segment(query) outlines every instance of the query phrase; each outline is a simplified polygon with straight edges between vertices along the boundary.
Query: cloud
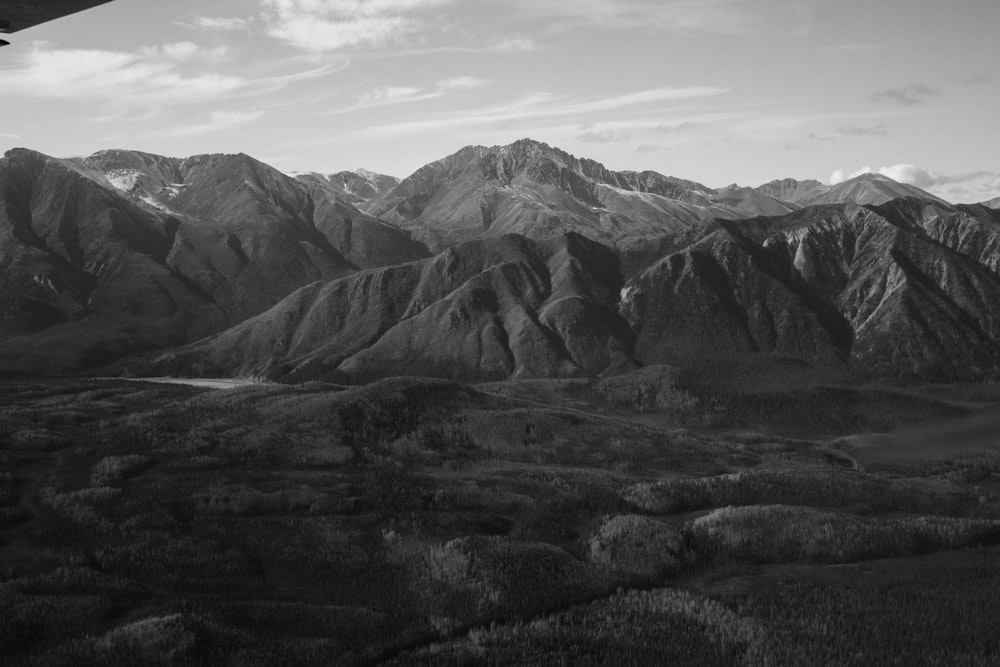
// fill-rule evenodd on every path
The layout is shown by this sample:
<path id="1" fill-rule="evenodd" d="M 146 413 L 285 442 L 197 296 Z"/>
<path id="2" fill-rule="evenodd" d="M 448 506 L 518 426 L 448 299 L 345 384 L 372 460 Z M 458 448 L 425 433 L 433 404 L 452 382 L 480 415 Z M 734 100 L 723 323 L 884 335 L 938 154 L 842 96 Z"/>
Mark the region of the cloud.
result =
<path id="1" fill-rule="evenodd" d="M 935 97 L 940 97 L 941 93 L 935 89 L 922 83 L 912 83 L 907 85 L 875 92 L 871 95 L 870 100 L 877 102 L 888 102 L 898 104 L 904 106 L 921 106 L 927 103 L 928 98 Z"/>
<path id="2" fill-rule="evenodd" d="M 649 28 L 663 30 L 679 34 L 732 34 L 746 31 L 751 22 L 750 16 L 743 10 L 742 4 L 737 0 L 508 0 L 524 15 L 550 21 L 549 33 L 558 33 L 577 27 L 609 29 Z"/>
<path id="3" fill-rule="evenodd" d="M 1000 76 L 993 74 L 989 74 L 981 72 L 975 72 L 958 78 L 956 82 L 963 85 L 970 86 L 982 86 L 996 83 L 1000 80 Z"/>
<path id="4" fill-rule="evenodd" d="M 0 87 L 6 95 L 53 99 L 92 100 L 114 101 L 123 105 L 138 103 L 181 104 L 223 97 L 244 87 L 248 83 L 240 77 L 209 72 L 183 73 L 179 65 L 202 51 L 188 42 L 148 48 L 135 52 L 54 48 L 48 43 L 36 42 L 31 49 L 21 52 L 16 66 L 0 70 Z"/>
<path id="5" fill-rule="evenodd" d="M 848 53 L 866 53 L 884 50 L 886 46 L 880 43 L 844 43 L 828 45 L 821 48 L 826 50 Z"/>
<path id="6" fill-rule="evenodd" d="M 20 138 L 20 134 L 10 133 L 0 133 L 0 138 L 9 139 L 18 139 Z"/>
<path id="7" fill-rule="evenodd" d="M 469 90 L 486 87 L 492 83 L 488 80 L 472 76 L 460 76 L 438 81 L 435 88 L 442 93 Z"/>
<path id="8" fill-rule="evenodd" d="M 185 24 L 186 26 L 206 31 L 225 32 L 246 32 L 250 30 L 251 24 L 250 20 L 245 18 L 231 17 L 198 17 L 190 24 Z"/>
<path id="9" fill-rule="evenodd" d="M 641 144 L 636 147 L 636 152 L 642 154 L 647 154 L 657 152 L 663 152 L 671 150 L 671 148 L 667 146 L 656 145 L 650 144 Z"/>
<path id="10" fill-rule="evenodd" d="M 262 118 L 265 114 L 263 110 L 253 111 L 231 111 L 218 110 L 210 112 L 207 122 L 195 125 L 181 126 L 165 133 L 170 136 L 192 136 L 220 132 L 249 124 Z"/>
<path id="11" fill-rule="evenodd" d="M 860 169 L 851 173 L 847 173 L 843 170 L 835 170 L 831 175 L 829 179 L 829 185 L 835 185 L 865 174 L 873 173 L 871 166 L 865 166 Z"/>
<path id="12" fill-rule="evenodd" d="M 491 82 L 487 80 L 472 76 L 459 76 L 437 81 L 432 88 L 421 88 L 409 86 L 383 86 L 366 91 L 360 96 L 356 104 L 348 108 L 336 110 L 329 112 L 335 114 L 346 113 L 376 107 L 421 101 L 433 99 L 489 86 Z"/>
<path id="13" fill-rule="evenodd" d="M 579 127 L 575 137 L 577 140 L 588 143 L 610 143 L 626 141 L 629 139 L 628 134 L 624 133 L 619 130 L 612 127 L 598 128 L 592 123 L 585 123 Z"/>
<path id="14" fill-rule="evenodd" d="M 698 123 L 687 121 L 680 121 L 682 122 L 668 123 L 664 123 L 657 126 L 657 131 L 666 134 L 679 134 L 687 132 L 698 127 Z"/>
<path id="15" fill-rule="evenodd" d="M 426 25 L 415 15 L 427 9 L 447 4 L 452 0 L 262 0 L 269 35 L 305 51 L 320 52 L 339 49 L 347 46 L 374 45 L 398 40 L 407 35 L 420 31 Z"/>
<path id="16" fill-rule="evenodd" d="M 868 165 L 854 172 L 847 174 L 842 170 L 837 170 L 832 173 L 830 179 L 831 185 L 868 173 L 877 173 L 899 182 L 911 185 L 931 192 L 949 201 L 957 203 L 973 203 L 987 200 L 1000 194 L 1000 172 L 978 171 L 947 175 L 916 165 L 903 163 L 881 167 L 876 170 Z"/>
<path id="17" fill-rule="evenodd" d="M 690 87 L 686 88 L 657 88 L 614 96 L 581 100 L 577 98 L 558 97 L 550 93 L 544 92 L 526 95 L 514 101 L 495 106 L 461 110 L 423 119 L 370 127 L 358 132 L 358 136 L 383 136 L 421 132 L 444 128 L 499 125 L 529 122 L 533 120 L 580 116 L 580 122 L 587 121 L 589 117 L 605 112 L 614 111 L 620 115 L 625 109 L 654 108 L 659 103 L 725 94 L 729 89 L 710 87 Z M 644 119 L 635 120 L 616 120 L 612 123 L 601 123 L 622 129 L 626 127 L 639 127 L 652 128 L 664 123 L 662 119 Z M 713 114 L 691 120 L 691 122 L 731 118 L 739 114 Z"/>
<path id="18" fill-rule="evenodd" d="M 528 37 L 517 35 L 508 35 L 500 38 L 493 46 L 491 50 L 500 53 L 530 52 L 539 49 L 538 44 L 532 39 Z"/>
<path id="19" fill-rule="evenodd" d="M 839 127 L 836 131 L 837 134 L 848 136 L 888 136 L 889 132 L 884 124 L 880 123 L 872 126 L 861 126 L 847 125 Z"/>

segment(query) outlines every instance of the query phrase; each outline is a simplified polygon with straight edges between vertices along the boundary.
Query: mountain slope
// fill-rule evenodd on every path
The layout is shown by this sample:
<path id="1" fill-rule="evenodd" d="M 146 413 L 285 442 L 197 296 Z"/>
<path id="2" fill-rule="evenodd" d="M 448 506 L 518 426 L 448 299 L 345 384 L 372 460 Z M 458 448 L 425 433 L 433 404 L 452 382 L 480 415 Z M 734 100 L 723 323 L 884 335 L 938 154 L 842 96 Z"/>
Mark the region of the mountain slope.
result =
<path id="1" fill-rule="evenodd" d="M 331 283 L 311 285 L 301 289 L 270 310 L 218 336 L 163 356 L 155 365 L 160 372 L 215 372 L 260 375 L 291 380 L 313 378 L 349 381 L 400 374 L 416 374 L 465 379 L 486 379 L 593 374 L 628 366 L 628 329 L 614 311 L 621 282 L 614 255 L 606 248 L 575 234 L 542 242 L 511 236 L 465 243 L 428 260 L 364 272 Z"/>
<path id="2" fill-rule="evenodd" d="M 796 203 L 804 205 L 816 205 L 850 203 L 865 205 L 880 205 L 896 199 L 911 197 L 933 202 L 949 207 L 949 203 L 915 186 L 897 182 L 890 178 L 880 174 L 866 173 L 837 184 L 814 189 L 811 193 L 798 199 Z"/>
<path id="3" fill-rule="evenodd" d="M 897 200 L 881 206 L 815 206 L 783 218 L 757 219 L 753 223 L 723 222 L 721 229 L 683 250 L 666 256 L 628 283 L 623 309 L 635 332 L 635 359 L 643 364 L 664 363 L 687 357 L 703 357 L 748 352 L 780 352 L 823 364 L 844 360 L 862 372 L 939 380 L 978 379 L 1000 376 L 1000 276 L 997 272 L 1000 227 L 995 222 L 956 212 L 922 200 Z"/>
<path id="4" fill-rule="evenodd" d="M 545 238 L 573 231 L 603 243 L 616 246 L 683 229 L 725 211 L 722 207 L 714 208 L 708 198 L 712 191 L 699 184 L 648 172 L 613 172 L 590 160 L 580 160 L 548 145 L 524 139 L 505 147 L 468 147 L 440 161 L 426 165 L 385 194 L 369 202 L 364 208 L 371 214 L 412 231 L 417 238 L 436 251 L 468 240 L 517 233 L 532 238 Z"/>
<path id="5" fill-rule="evenodd" d="M 400 183 L 400 179 L 394 177 L 369 171 L 364 169 L 349 171 L 343 171 L 330 174 L 321 174 L 316 172 L 300 173 L 292 174 L 300 181 L 310 186 L 318 186 L 332 193 L 340 199 L 354 205 L 359 206 L 387 192 Z"/>
<path id="6" fill-rule="evenodd" d="M 303 184 L 245 155 L 201 155 L 182 160 L 132 151 L 103 151 L 87 158 L 59 159 L 17 148 L 0 160 L 0 337 L 6 338 L 0 368 L 59 368 L 101 363 L 123 351 L 181 344 L 221 330 L 265 310 L 296 289 L 311 282 L 339 278 L 371 264 L 397 263 L 429 255 L 404 232 L 328 196 L 319 197 Z"/>
<path id="7" fill-rule="evenodd" d="M 4 340 L 2 367 L 25 367 L 84 363 L 87 356 L 98 358 L 137 347 L 172 345 L 204 336 L 233 322 L 195 283 L 166 264 L 181 222 L 156 213 L 123 198 L 80 173 L 75 165 L 26 150 L 13 150 L 0 161 L 0 323 L 0 335 Z M 50 329 L 47 345 L 19 337 Z M 88 335 L 70 324 L 86 326 Z"/>
<path id="8" fill-rule="evenodd" d="M 958 210 L 920 199 L 904 199 L 877 206 L 833 205 L 807 207 L 785 216 L 713 221 L 694 234 L 651 245 L 640 260 L 574 234 L 542 241 L 512 235 L 460 244 L 429 260 L 357 274 L 331 283 L 307 286 L 265 313 L 219 335 L 160 358 L 153 372 L 261 375 L 286 380 L 321 378 L 351 383 L 396 374 L 432 375 L 467 380 L 607 374 L 633 365 L 684 364 L 693 360 L 776 354 L 874 376 L 938 381 L 1000 379 L 1000 221 L 987 209 Z"/>
<path id="9" fill-rule="evenodd" d="M 578 158 L 540 142 L 524 139 L 507 146 L 469 146 L 446 158 L 423 167 L 394 187 L 362 205 L 368 213 L 409 230 L 435 252 L 464 241 L 513 233 L 539 239 L 574 232 L 613 247 L 624 248 L 667 234 L 678 234 L 716 218 L 737 219 L 788 214 L 805 206 L 835 203 L 881 204 L 896 198 L 914 196 L 946 204 L 926 192 L 879 175 L 867 174 L 834 186 L 825 186 L 816 181 L 779 180 L 754 188 L 731 185 L 717 190 L 698 183 L 651 172 L 615 172 L 592 160 Z"/>

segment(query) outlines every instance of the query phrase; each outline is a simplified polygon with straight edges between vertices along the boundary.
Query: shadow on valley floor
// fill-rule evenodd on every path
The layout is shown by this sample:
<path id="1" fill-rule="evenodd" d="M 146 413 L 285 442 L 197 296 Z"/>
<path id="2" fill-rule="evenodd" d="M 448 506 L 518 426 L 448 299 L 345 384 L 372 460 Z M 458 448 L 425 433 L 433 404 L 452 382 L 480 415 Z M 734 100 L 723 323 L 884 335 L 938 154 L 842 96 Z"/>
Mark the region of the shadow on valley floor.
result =
<path id="1" fill-rule="evenodd" d="M 532 381 L 471 387 L 437 380 L 395 378 L 360 387 L 257 385 L 217 391 L 196 387 L 113 380 L 9 380 L 0 382 L 0 649 L 7 664 L 160 663 L 261 664 L 476 664 L 601 663 L 613 655 L 633 664 L 670 661 L 682 664 L 870 664 L 899 654 L 907 665 L 933 661 L 983 665 L 1000 656 L 1000 640 L 985 626 L 1000 616 L 996 582 L 1000 540 L 1000 443 L 989 437 L 989 412 L 1000 400 L 996 386 L 899 388 L 853 385 L 841 379 L 776 369 L 773 374 L 655 368 L 601 380 Z M 962 447 L 929 445 L 980 422 L 988 425 Z M 922 434 L 927 442 L 916 457 L 906 445 Z"/>

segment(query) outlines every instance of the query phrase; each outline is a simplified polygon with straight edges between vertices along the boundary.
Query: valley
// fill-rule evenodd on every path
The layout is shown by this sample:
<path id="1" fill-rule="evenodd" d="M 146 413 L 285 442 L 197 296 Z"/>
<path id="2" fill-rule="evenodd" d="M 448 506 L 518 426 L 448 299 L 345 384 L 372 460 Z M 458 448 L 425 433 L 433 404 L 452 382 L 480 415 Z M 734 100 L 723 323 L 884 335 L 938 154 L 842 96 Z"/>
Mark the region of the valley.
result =
<path id="1" fill-rule="evenodd" d="M 30 379 L 0 382 L 0 537 L 0 639 L 7 664 L 106 662 L 377 664 L 537 664 L 551 660 L 771 664 L 838 661 L 866 665 L 878 655 L 964 657 L 972 664 L 988 664 L 1000 650 L 989 621 L 1000 612 L 994 584 L 1000 546 L 1000 441 L 968 438 L 965 447 L 908 454 L 912 435 L 997 418 L 1000 394 L 994 386 L 892 388 L 817 376 L 783 388 L 786 361 L 770 358 L 752 368 L 759 384 L 705 384 L 692 369 L 659 367 L 603 379 L 533 380 L 466 385 L 435 379 L 395 378 L 358 386 L 257 384 L 223 390 L 121 380 Z M 923 627 L 917 644 L 897 627 Z M 746 368 L 729 367 L 718 374 L 737 378 Z"/>

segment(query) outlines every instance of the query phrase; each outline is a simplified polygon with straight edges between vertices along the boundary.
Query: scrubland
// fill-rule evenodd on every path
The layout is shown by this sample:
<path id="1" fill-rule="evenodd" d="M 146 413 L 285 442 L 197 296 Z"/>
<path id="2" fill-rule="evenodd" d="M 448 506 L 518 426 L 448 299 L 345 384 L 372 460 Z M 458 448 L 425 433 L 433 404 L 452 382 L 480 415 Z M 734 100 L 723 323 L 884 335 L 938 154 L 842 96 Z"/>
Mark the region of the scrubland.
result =
<path id="1" fill-rule="evenodd" d="M 1000 658 L 1000 585 L 1000 431 L 991 439 L 989 421 L 1000 399 L 995 386 L 890 388 L 798 373 L 776 365 L 732 370 L 655 368 L 602 380 L 542 380 L 473 386 L 403 377 L 361 386 L 264 384 L 223 391 L 121 380 L 13 379 L 0 382 L 0 651 L 4 664 L 750 664 L 995 664 Z"/>

